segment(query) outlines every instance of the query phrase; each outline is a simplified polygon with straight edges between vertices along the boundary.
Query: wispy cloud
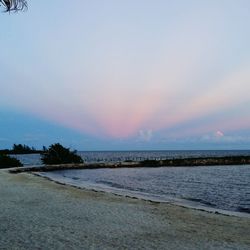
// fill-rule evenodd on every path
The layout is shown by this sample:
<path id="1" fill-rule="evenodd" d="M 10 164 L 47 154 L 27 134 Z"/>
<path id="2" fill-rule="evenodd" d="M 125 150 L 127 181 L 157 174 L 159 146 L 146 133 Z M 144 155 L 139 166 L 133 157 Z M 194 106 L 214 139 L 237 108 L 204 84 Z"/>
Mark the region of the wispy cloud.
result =
<path id="1" fill-rule="evenodd" d="M 216 131 L 216 132 L 204 135 L 199 139 L 202 141 L 208 142 L 225 143 L 250 143 L 250 136 L 236 135 L 225 135 L 220 131 Z"/>
<path id="2" fill-rule="evenodd" d="M 153 131 L 151 130 L 139 130 L 137 139 L 138 141 L 147 142 L 151 141 L 151 140 L 153 137 Z"/>

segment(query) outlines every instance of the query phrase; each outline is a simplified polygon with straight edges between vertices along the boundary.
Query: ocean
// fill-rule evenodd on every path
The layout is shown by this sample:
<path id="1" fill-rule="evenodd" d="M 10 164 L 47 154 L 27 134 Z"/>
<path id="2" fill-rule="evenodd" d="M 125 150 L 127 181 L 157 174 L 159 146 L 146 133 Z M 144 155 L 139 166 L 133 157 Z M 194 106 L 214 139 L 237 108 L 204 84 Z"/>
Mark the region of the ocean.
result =
<path id="1" fill-rule="evenodd" d="M 223 210 L 228 211 L 244 213 L 250 213 L 250 165 L 243 165 L 239 166 L 219 166 L 197 167 L 178 167 L 144 168 L 137 168 L 78 170 L 67 170 L 42 173 L 42 175 L 63 183 L 79 187 L 114 193 L 121 195 L 162 202 L 170 202 L 197 207 Z M 94 162 L 132 160 L 175 158 L 211 156 L 250 155 L 250 151 L 137 151 L 113 152 L 78 152 L 87 162 Z M 25 165 L 41 164 L 39 155 L 19 155 L 18 157 Z"/>
<path id="2" fill-rule="evenodd" d="M 200 157 L 209 157 L 234 156 L 241 155 L 250 156 L 250 150 L 167 150 L 165 151 L 79 151 L 78 154 L 83 158 L 85 162 L 89 163 L 94 162 L 116 162 L 129 160 L 133 160 L 137 161 L 151 159 L 164 159 L 177 158 Z M 26 155 L 13 155 L 18 159 L 25 165 L 41 165 L 42 163 L 40 159 L 40 154 L 30 154 Z"/>

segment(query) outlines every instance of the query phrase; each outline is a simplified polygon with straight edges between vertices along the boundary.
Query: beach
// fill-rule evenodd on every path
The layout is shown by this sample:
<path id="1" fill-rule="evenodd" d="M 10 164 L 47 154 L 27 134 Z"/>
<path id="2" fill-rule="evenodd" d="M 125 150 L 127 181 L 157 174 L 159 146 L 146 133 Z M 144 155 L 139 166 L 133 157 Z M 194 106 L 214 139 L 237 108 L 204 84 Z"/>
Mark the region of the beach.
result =
<path id="1" fill-rule="evenodd" d="M 0 249 L 250 249 L 250 219 L 211 213 L 164 203 L 159 203 L 123 197 L 108 193 L 85 190 L 59 184 L 28 173 L 11 174 L 4 170 L 0 170 Z"/>

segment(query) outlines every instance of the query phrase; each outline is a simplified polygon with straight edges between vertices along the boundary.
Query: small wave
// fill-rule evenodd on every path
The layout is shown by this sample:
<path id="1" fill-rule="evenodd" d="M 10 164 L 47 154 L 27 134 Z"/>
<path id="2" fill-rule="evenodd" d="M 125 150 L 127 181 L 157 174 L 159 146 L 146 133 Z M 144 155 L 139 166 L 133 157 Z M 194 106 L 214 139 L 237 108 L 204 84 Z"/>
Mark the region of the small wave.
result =
<path id="1" fill-rule="evenodd" d="M 80 180 L 80 178 L 76 177 L 72 177 L 73 180 Z"/>
<path id="2" fill-rule="evenodd" d="M 118 184 L 113 182 L 107 181 L 99 181 L 96 183 L 101 184 L 102 184 L 115 188 L 127 190 L 133 190 L 129 187 L 126 187 L 126 186 Z"/>
<path id="3" fill-rule="evenodd" d="M 208 206 L 215 207 L 216 207 L 216 205 L 204 200 L 196 198 L 190 198 L 182 197 L 183 199 L 188 200 L 193 202 L 197 202 Z"/>
<path id="4" fill-rule="evenodd" d="M 239 212 L 249 213 L 250 215 L 250 208 L 242 207 L 238 207 L 237 210 Z"/>

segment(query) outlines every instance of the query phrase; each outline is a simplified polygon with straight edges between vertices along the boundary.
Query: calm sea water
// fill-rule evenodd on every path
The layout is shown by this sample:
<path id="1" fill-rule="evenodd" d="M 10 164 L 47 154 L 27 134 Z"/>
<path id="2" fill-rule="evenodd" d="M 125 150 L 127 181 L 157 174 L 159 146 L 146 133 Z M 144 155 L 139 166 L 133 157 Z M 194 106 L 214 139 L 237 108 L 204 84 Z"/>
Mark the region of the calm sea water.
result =
<path id="1" fill-rule="evenodd" d="M 48 172 L 43 174 L 48 177 L 61 182 L 81 187 L 105 191 L 135 197 L 160 201 L 187 201 L 191 202 L 193 206 L 203 205 L 208 207 L 232 211 L 243 212 L 250 213 L 250 165 L 242 166 L 187 167 L 154 168 L 114 169 L 78 170 L 69 170 Z"/>
<path id="2" fill-rule="evenodd" d="M 42 174 L 48 177 L 61 182 L 81 187 L 99 190 L 146 199 L 161 201 L 186 202 L 195 206 L 205 206 L 211 208 L 248 213 L 250 213 L 250 165 L 243 165 L 241 166 L 184 167 L 152 168 L 114 169 L 78 170 L 69 170 L 48 172 Z M 209 156 L 244 155 L 250 155 L 250 151 L 141 151 L 137 152 L 134 151 L 130 152 L 79 152 L 87 162 L 96 161 L 114 161 L 141 158 L 145 159 L 160 158 L 188 157 Z M 40 159 L 38 155 L 27 155 L 23 156 L 17 156 L 26 164 L 41 164 Z"/>
<path id="3" fill-rule="evenodd" d="M 156 159 L 182 158 L 189 157 L 195 157 L 218 156 L 222 156 L 245 155 L 250 155 L 250 150 L 194 150 L 190 151 L 81 151 L 77 153 L 87 162 L 114 162 L 128 160 L 135 160 Z M 41 165 L 42 163 L 40 159 L 40 154 L 30 154 L 28 155 L 15 155 L 15 157 L 21 161 L 25 165 Z"/>

